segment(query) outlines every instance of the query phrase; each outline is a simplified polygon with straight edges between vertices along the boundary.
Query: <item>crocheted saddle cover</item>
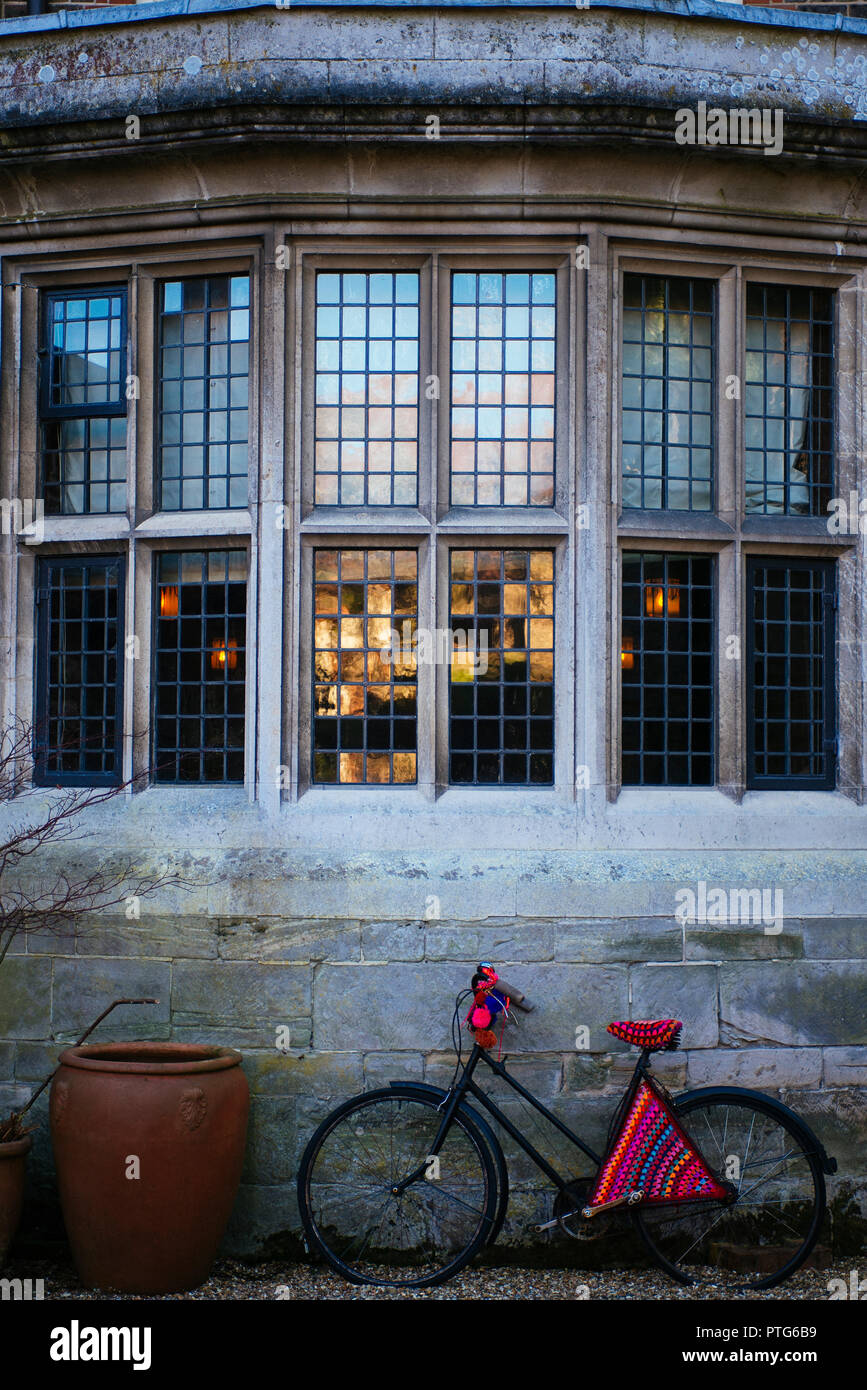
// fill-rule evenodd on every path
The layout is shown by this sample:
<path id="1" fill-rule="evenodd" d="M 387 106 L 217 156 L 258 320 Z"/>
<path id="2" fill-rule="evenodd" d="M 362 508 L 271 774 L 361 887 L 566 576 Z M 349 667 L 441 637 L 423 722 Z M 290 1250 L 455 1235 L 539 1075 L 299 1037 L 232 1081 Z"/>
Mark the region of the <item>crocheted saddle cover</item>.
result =
<path id="1" fill-rule="evenodd" d="M 628 1111 L 604 1158 L 588 1203 L 591 1208 L 640 1190 L 644 1194 L 642 1205 L 725 1199 L 731 1190 L 720 1183 L 709 1168 L 695 1145 L 688 1137 L 662 1095 L 643 1078 Z"/>

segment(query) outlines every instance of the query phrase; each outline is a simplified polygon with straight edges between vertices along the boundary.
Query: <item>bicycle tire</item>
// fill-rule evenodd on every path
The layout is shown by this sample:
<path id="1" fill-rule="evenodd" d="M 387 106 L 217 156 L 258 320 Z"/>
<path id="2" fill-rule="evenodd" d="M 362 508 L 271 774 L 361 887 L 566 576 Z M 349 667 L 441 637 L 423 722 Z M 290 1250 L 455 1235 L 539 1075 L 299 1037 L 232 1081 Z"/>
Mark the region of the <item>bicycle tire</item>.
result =
<path id="1" fill-rule="evenodd" d="M 489 1241 L 500 1213 L 500 1188 L 496 1159 L 482 1130 L 462 1108 L 456 1109 L 442 1147 L 459 1183 L 465 1169 L 473 1183 L 472 1200 L 449 1193 L 443 1183 L 418 1179 L 395 1199 L 392 1183 L 405 1179 L 426 1154 L 418 1139 L 435 1134 L 439 1124 L 441 1098 L 407 1084 L 364 1093 L 345 1102 L 324 1119 L 306 1146 L 298 1171 L 297 1190 L 302 1224 L 309 1243 L 336 1272 L 353 1284 L 428 1288 L 443 1282 L 462 1270 Z M 379 1216 L 378 1239 L 385 1223 L 385 1209 L 390 1203 L 399 1217 L 389 1226 L 391 1240 L 410 1239 L 400 1200 L 408 1193 L 416 1198 L 416 1212 L 422 1225 L 428 1216 L 428 1244 L 420 1248 L 411 1243 L 403 1250 L 373 1245 L 369 1228 L 361 1230 L 367 1203 L 374 1204 L 372 1222 Z M 436 1221 L 415 1189 L 422 1191 L 429 1206 L 444 1196 L 454 1205 L 436 1208 L 453 1212 L 457 1221 L 466 1209 L 467 1236 L 454 1232 L 459 1249 L 436 1250 Z M 347 1157 L 350 1132 L 345 1121 L 354 1115 L 356 1127 L 364 1120 L 368 1127 L 356 1162 Z M 402 1128 L 410 1133 L 409 1159 L 396 1152 L 394 1119 L 401 1104 L 406 1109 Z M 328 1222 L 341 1220 L 341 1199 L 346 1207 L 346 1234 L 329 1233 Z M 389 1112 L 392 1118 L 388 1149 L 377 1150 Z M 332 1176 L 348 1163 L 349 1179 Z M 349 1253 L 362 1234 L 365 1240 L 358 1254 Z M 409 1132 L 411 1123 L 421 1128 L 421 1135 Z M 376 1181 L 361 1181 L 366 1170 Z M 363 1188 L 372 1189 L 369 1197 L 362 1195 Z M 345 1188 L 342 1200 L 336 1189 Z"/>
<path id="2" fill-rule="evenodd" d="M 765 1289 L 777 1286 L 798 1270 L 816 1245 L 826 1208 L 826 1191 L 820 1151 L 816 1141 L 794 1112 L 780 1102 L 761 1093 L 732 1087 L 717 1087 L 691 1092 L 674 1101 L 674 1109 L 711 1168 L 716 1165 L 719 1177 L 731 1177 L 717 1160 L 724 1157 L 726 1143 L 735 1148 L 734 1129 L 729 1140 L 729 1115 L 718 1117 L 723 1140 L 717 1153 L 710 1137 L 714 1132 L 708 1116 L 717 1112 L 741 1110 L 745 1117 L 752 1113 L 749 1135 L 753 1136 L 755 1116 L 763 1116 L 786 1134 L 803 1176 L 795 1180 L 813 1185 L 810 1209 L 802 1218 L 783 1219 L 783 1211 L 798 1207 L 799 1200 L 794 1194 L 771 1202 L 735 1202 L 726 1208 L 719 1204 L 719 1215 L 701 1239 L 708 1243 L 711 1231 L 729 1217 L 729 1226 L 717 1232 L 713 1244 L 700 1246 L 720 1251 L 717 1257 L 727 1261 L 736 1276 L 738 1252 L 719 1238 L 741 1223 L 745 1231 L 745 1242 L 742 1264 L 754 1263 L 753 1273 L 760 1277 L 738 1283 L 738 1287 Z M 655 1263 L 677 1282 L 689 1286 L 700 1282 L 686 1261 L 673 1260 L 670 1241 L 663 1250 L 660 1243 L 666 1215 L 662 1206 L 632 1212 L 634 1223 Z M 803 1221 L 803 1234 L 787 1260 L 780 1254 L 781 1263 L 777 1269 L 760 1270 L 762 1243 L 755 1244 L 757 1233 L 772 1220 L 792 1229 L 791 1220 Z M 670 1220 L 672 1229 L 678 1220 L 692 1220 L 696 1225 L 711 1217 L 715 1204 L 709 1204 L 706 1214 L 696 1206 L 680 1215 L 672 1213 Z M 756 1180 L 745 1190 L 747 1196 L 785 1171 L 779 1167 Z M 786 1152 L 761 1161 L 765 1164 L 789 1162 Z M 677 1247 L 689 1233 L 684 1228 L 674 1233 Z M 697 1114 L 704 1110 L 708 1135 L 704 1134 Z M 738 1191 L 747 1179 L 743 1170 L 739 1170 L 737 1181 Z M 758 1210 L 760 1216 L 743 1216 L 747 1207 Z M 772 1257 L 775 1246 L 766 1242 L 766 1250 Z M 770 1208 L 780 1206 L 779 1215 Z M 696 1242 L 686 1252 L 693 1253 Z M 753 1168 L 762 1166 L 754 1159 Z"/>

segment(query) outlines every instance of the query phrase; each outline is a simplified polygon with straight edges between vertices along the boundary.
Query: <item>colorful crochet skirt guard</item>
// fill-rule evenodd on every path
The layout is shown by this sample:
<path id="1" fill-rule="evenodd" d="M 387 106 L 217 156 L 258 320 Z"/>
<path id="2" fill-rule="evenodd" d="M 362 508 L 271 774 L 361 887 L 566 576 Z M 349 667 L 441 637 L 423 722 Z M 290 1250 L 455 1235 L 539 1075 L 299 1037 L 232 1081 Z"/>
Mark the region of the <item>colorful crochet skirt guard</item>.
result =
<path id="1" fill-rule="evenodd" d="M 626 1115 L 603 1161 L 588 1203 L 589 1207 L 605 1204 L 639 1191 L 643 1193 L 642 1205 L 726 1199 L 731 1190 L 719 1182 L 707 1165 L 694 1143 L 689 1139 L 662 1095 L 647 1080 L 642 1079 Z"/>

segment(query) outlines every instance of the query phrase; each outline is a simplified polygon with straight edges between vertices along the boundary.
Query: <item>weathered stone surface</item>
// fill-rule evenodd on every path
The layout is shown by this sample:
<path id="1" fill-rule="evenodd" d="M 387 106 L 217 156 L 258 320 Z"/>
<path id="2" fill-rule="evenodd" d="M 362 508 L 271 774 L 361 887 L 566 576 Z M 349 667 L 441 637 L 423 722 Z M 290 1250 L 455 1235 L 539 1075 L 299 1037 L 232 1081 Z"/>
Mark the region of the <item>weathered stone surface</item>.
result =
<path id="1" fill-rule="evenodd" d="M 688 1059 L 688 1079 L 690 1087 L 718 1085 L 731 1085 L 763 1090 L 776 1090 L 788 1086 L 818 1086 L 822 1079 L 822 1050 L 818 1048 L 793 1048 L 760 1048 L 701 1050 L 690 1052 Z"/>
<path id="2" fill-rule="evenodd" d="M 504 978 L 508 978 L 507 966 L 511 962 L 519 962 L 522 966 L 530 962 L 554 960 L 553 932 L 550 926 L 540 923 L 524 925 L 506 922 L 495 926 L 450 923 L 428 924 L 425 934 L 425 955 L 427 960 L 454 960 L 478 962 L 482 960 L 490 960 L 503 970 Z M 526 993 L 519 980 L 509 981 Z"/>
<path id="3" fill-rule="evenodd" d="M 220 957 L 229 960 L 257 961 L 294 963 L 328 961 L 356 961 L 361 958 L 360 929 L 358 922 L 327 922 L 286 920 L 264 916 L 251 919 L 220 918 L 217 934 Z"/>
<path id="4" fill-rule="evenodd" d="M 792 1090 L 783 1092 L 782 1099 L 812 1128 L 830 1156 L 837 1158 L 840 1174 L 848 1178 L 867 1176 L 867 1089 L 849 1088 L 845 1090 Z"/>
<path id="5" fill-rule="evenodd" d="M 80 932 L 75 941 L 75 953 L 80 956 L 144 957 L 168 960 L 186 958 L 212 958 L 217 956 L 216 923 L 202 916 L 186 915 L 158 916 L 149 912 L 147 900 L 143 898 L 141 919 L 128 921 L 124 916 L 98 916 Z"/>
<path id="6" fill-rule="evenodd" d="M 404 1048 L 443 1048 L 448 1045 L 449 1022 L 457 993 L 466 983 L 466 973 L 460 966 L 429 963 L 418 965 L 398 963 L 390 966 L 323 966 L 318 970 L 313 988 L 314 1012 L 314 1044 L 318 1050 L 326 1051 L 344 1049 L 348 1044 L 361 1050 L 400 1050 Z"/>
<path id="7" fill-rule="evenodd" d="M 560 922 L 556 924 L 554 958 L 559 962 L 617 962 L 676 961 L 682 958 L 682 928 L 671 919 L 647 917 L 581 922 Z"/>
<path id="8" fill-rule="evenodd" d="M 291 1018 L 309 1014 L 311 991 L 309 971 L 302 966 L 229 961 L 209 962 L 180 961 L 174 965 L 172 980 L 173 1021 L 179 1025 L 225 1024 L 237 1027 L 271 1026 L 272 1034 Z"/>
<path id="9" fill-rule="evenodd" d="M 52 967 L 50 960 L 44 959 L 8 956 L 2 963 L 0 981 L 0 1036 L 9 1039 L 42 1039 L 50 1033 L 51 987 Z"/>
<path id="10" fill-rule="evenodd" d="M 107 958 L 61 958 L 54 961 L 54 981 L 52 999 L 52 1032 L 59 1041 L 75 1041 L 106 1007 L 119 997 L 154 998 L 160 1001 L 154 1005 L 124 1005 L 117 1008 L 99 1027 L 99 1039 L 166 1039 L 169 1035 L 171 967 L 167 962 L 135 959 Z"/>
<path id="11" fill-rule="evenodd" d="M 717 967 L 710 965 L 688 964 L 633 967 L 631 972 L 632 986 L 631 1018 L 646 1019 L 674 1017 L 683 1021 L 682 1041 L 686 1047 L 716 1047 L 718 1040 L 717 1005 Z"/>
<path id="12" fill-rule="evenodd" d="M 296 1167 L 294 1156 L 296 1141 L 296 1110 L 294 1098 L 258 1095 L 251 1098 L 246 1154 L 242 1181 L 249 1182 L 256 1180 L 267 1185 L 290 1182 L 295 1175 Z"/>
<path id="13" fill-rule="evenodd" d="M 763 1042 L 793 1046 L 850 1045 L 867 1043 L 867 963 L 859 962 L 748 962 L 720 966 L 720 1018 L 723 1041 L 737 1045 Z"/>
<path id="14" fill-rule="evenodd" d="M 253 1093 L 274 1096 L 289 1096 L 301 1094 L 317 1097 L 343 1098 L 362 1090 L 363 1072 L 362 1057 L 355 1053 L 319 1053 L 302 1056 L 283 1055 L 277 1051 L 249 1053 L 245 1055 L 243 1066 Z"/>
<path id="15" fill-rule="evenodd" d="M 823 1049 L 824 1067 L 823 1080 L 825 1086 L 830 1088 L 854 1086 L 859 1087 L 867 1087 L 867 1047 L 827 1047 Z"/>
<path id="16" fill-rule="evenodd" d="M 631 1078 L 638 1056 L 634 1049 L 627 1053 L 590 1054 L 576 1053 L 565 1058 L 563 1090 L 579 1094 L 585 1091 L 612 1090 L 624 1091 Z M 687 1059 L 683 1054 L 654 1054 L 652 1061 L 652 1071 L 666 1087 L 674 1090 L 681 1089 L 686 1085 L 687 1073 Z"/>
<path id="17" fill-rule="evenodd" d="M 867 958 L 867 918 L 859 917 L 840 920 L 818 919 L 805 921 L 803 925 L 805 952 L 806 957 L 817 959 L 833 959 L 838 958 L 854 960 Z"/>
<path id="18" fill-rule="evenodd" d="M 362 954 L 366 962 L 420 961 L 425 955 L 425 923 L 421 921 L 406 923 L 367 923 L 362 930 Z"/>
<path id="19" fill-rule="evenodd" d="M 31 1081 L 40 1081 L 57 1066 L 62 1045 L 57 1043 L 29 1042 L 19 1042 L 15 1050 L 14 1072 L 16 1079 Z M 0 1075 L 8 1075 L 5 1069 Z"/>
<path id="20" fill-rule="evenodd" d="M 685 952 L 687 959 L 699 961 L 721 961 L 731 959 L 796 959 L 805 956 L 804 941 L 797 923 L 786 921 L 781 932 L 766 933 L 761 925 L 747 926 L 724 924 L 704 924 L 700 926 L 687 926 L 685 930 Z"/>
<path id="21" fill-rule="evenodd" d="M 364 1091 L 387 1087 L 391 1081 L 402 1081 L 409 1082 L 426 1080 L 423 1054 L 419 1052 L 369 1052 L 363 1057 L 363 1087 Z M 353 1092 L 346 1091 L 347 1098 Z M 362 1086 L 357 1086 L 355 1090 L 361 1090 Z"/>
<path id="22" fill-rule="evenodd" d="M 223 1253 L 242 1257 L 260 1254 L 264 1248 L 270 1248 L 275 1255 L 300 1257 L 304 1253 L 299 1234 L 301 1226 L 294 1183 L 256 1184 L 242 1182 L 222 1246 Z M 279 1283 L 275 1281 L 274 1298 L 279 1297 Z M 286 1245 L 281 1240 L 281 1235 L 290 1238 Z M 294 1243 L 291 1239 L 292 1233 L 296 1233 Z"/>

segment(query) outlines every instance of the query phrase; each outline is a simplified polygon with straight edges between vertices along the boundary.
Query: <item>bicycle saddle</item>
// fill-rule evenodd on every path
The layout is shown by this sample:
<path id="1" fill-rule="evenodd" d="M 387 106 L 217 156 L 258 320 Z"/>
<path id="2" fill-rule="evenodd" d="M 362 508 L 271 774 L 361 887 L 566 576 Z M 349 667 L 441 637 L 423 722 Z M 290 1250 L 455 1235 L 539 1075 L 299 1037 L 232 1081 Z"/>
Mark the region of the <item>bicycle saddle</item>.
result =
<path id="1" fill-rule="evenodd" d="M 656 1020 L 614 1021 L 607 1026 L 607 1031 L 614 1036 L 628 1043 L 650 1051 L 675 1050 L 679 1047 L 682 1022 L 675 1019 Z"/>

